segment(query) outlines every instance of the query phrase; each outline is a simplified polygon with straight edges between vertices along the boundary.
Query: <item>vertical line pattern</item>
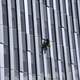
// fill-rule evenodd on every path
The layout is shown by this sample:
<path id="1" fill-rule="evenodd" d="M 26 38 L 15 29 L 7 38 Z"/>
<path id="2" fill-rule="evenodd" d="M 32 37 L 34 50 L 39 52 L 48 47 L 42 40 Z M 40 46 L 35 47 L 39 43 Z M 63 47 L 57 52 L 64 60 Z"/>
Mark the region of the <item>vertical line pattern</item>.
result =
<path id="1" fill-rule="evenodd" d="M 2 47 L 0 45 L 0 50 L 1 58 L 3 61 L 3 63 L 0 60 L 0 80 L 4 80 L 8 78 L 9 78 L 9 80 L 51 80 L 80 80 L 80 8 L 80 0 L 0 0 L 0 44 Z M 16 33 L 14 36 L 14 28 L 15 22 L 13 18 L 13 14 L 12 9 L 13 4 L 15 4 L 15 11 L 16 17 L 15 15 L 16 25 Z M 4 52 L 5 48 L 4 47 L 5 43 L 7 44 L 7 42 L 5 42 L 8 38 L 8 54 L 9 59 L 5 58 L 4 57 L 4 56 L 7 52 L 5 54 Z M 9 62 L 9 75 L 6 74 L 5 63 L 7 63 L 8 64 Z M 8 36 L 6 36 L 4 34 L 5 28 L 3 28 L 5 25 L 7 19 L 7 30 Z M 7 16 L 5 12 L 3 16 L 3 4 L 6 5 Z M 15 55 L 15 42 L 17 46 L 16 50 L 18 51 L 18 56 Z M 47 45 L 46 40 L 49 40 L 49 42 Z M 4 62 L 6 59 L 10 61 L 6 62 Z M 43 46 L 45 43 L 45 46 L 44 46 L 46 49 L 43 48 Z M 17 66 L 18 64 L 18 70 L 16 70 Z M 24 18 L 21 17 L 24 15 Z M 23 71 L 26 69 L 27 71 Z M 24 35 L 22 34 L 23 32 L 24 34 Z M 26 37 L 25 38 L 25 39 L 22 38 Z M 14 41 L 18 40 L 17 41 L 17 42 Z M 22 41 L 26 40 L 25 41 L 25 42 Z M 23 55 L 26 54 L 26 56 Z M 18 61 L 15 60 L 17 59 Z M 48 68 L 50 67 L 51 69 Z"/>

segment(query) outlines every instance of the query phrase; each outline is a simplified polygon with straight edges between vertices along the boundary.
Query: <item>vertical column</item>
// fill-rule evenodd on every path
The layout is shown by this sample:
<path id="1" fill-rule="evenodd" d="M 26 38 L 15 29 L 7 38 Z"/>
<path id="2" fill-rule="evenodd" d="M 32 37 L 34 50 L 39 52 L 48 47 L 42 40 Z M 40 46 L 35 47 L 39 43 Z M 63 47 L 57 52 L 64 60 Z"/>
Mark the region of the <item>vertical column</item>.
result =
<path id="1" fill-rule="evenodd" d="M 34 27 L 35 41 L 36 52 L 36 56 L 37 70 L 37 79 L 39 80 L 43 80 L 44 78 L 42 71 L 41 73 L 42 69 L 41 71 L 42 67 L 40 67 L 44 65 L 42 63 L 41 65 L 41 60 L 40 56 L 42 56 L 41 49 L 41 33 L 40 26 L 41 28 L 40 23 L 40 19 L 39 6 L 39 1 L 33 0 L 32 0 L 33 4 L 33 9 L 34 23 Z"/>
<path id="2" fill-rule="evenodd" d="M 33 72 L 32 67 L 33 62 L 32 59 L 32 55 L 34 55 L 34 50 L 33 45 L 34 47 L 33 40 L 33 25 L 32 16 L 32 12 L 31 5 L 32 7 L 31 2 L 31 0 L 24 0 L 25 12 L 26 28 L 26 32 L 27 40 L 27 49 L 28 63 L 28 70 L 29 80 L 31 80 L 35 79 L 35 75 L 33 75 L 33 74 L 32 70 Z"/>
<path id="3" fill-rule="evenodd" d="M 57 45 L 58 59 L 59 70 L 59 74 L 60 80 L 65 80 L 66 78 L 66 73 L 65 75 L 66 71 L 65 67 L 66 68 L 64 65 L 65 59 L 63 50 L 64 46 L 63 41 L 62 43 L 63 40 L 62 39 L 63 35 L 62 37 L 61 23 L 61 20 L 60 17 L 61 19 L 60 15 L 60 11 L 59 0 L 55 0 L 57 1 L 53 0 L 53 5 L 54 13 L 55 25 L 56 37 Z M 65 54 L 66 54 L 66 53 L 65 52 Z"/>
<path id="4" fill-rule="evenodd" d="M 72 0 L 72 7 L 73 15 L 73 19 L 74 29 L 75 41 L 75 43 L 77 39 L 76 47 L 77 60 L 78 64 L 79 77 L 80 80 L 80 60 L 79 62 L 80 58 L 79 56 L 80 54 L 80 48 L 77 44 L 78 43 L 79 45 L 80 41 L 78 39 L 80 38 L 78 37 L 80 34 L 79 30 L 80 28 L 79 21 L 78 17 L 79 19 L 78 15 L 77 2 L 77 0 Z M 77 35 L 77 38 L 76 37 Z M 77 50 L 78 50 L 78 51 L 77 52 Z"/>
<path id="5" fill-rule="evenodd" d="M 63 42 L 64 50 L 65 60 L 66 70 L 67 80 L 73 80 L 72 74 L 71 61 L 70 51 L 69 46 L 68 36 L 67 23 L 65 27 L 64 25 L 64 20 L 63 22 L 64 18 L 63 16 L 62 23 L 62 30 Z M 65 18 L 66 20 L 66 17 Z"/>
<path id="6" fill-rule="evenodd" d="M 77 0 L 78 11 L 79 21 L 79 26 L 80 24 L 80 0 Z"/>
<path id="7" fill-rule="evenodd" d="M 76 31 L 79 35 L 79 20 L 78 13 L 77 0 L 72 0 L 72 6 L 73 18 L 74 30 L 75 33 Z"/>
<path id="8" fill-rule="evenodd" d="M 70 57 L 69 44 L 67 43 L 69 43 L 67 39 L 68 39 L 67 32 L 65 28 L 62 28 L 63 41 L 64 51 L 65 61 L 66 71 L 66 75 L 68 80 L 73 80 L 72 77 L 73 79 L 72 75 L 71 62 Z"/>
<path id="9" fill-rule="evenodd" d="M 42 45 L 47 38 L 48 40 L 48 27 L 47 14 L 47 9 L 46 4 L 47 6 L 46 1 L 40 0 L 40 11 L 41 17 L 41 21 L 42 35 Z M 49 64 L 47 60 L 48 55 L 47 57 L 48 51 L 48 49 L 46 50 L 43 49 L 42 55 L 43 54 L 44 68 L 45 79 L 48 80 L 50 80 L 49 76 L 50 77 L 52 76 L 48 74 L 50 73 L 48 72 L 49 70 L 48 66 Z M 44 5 L 44 3 L 45 3 L 45 4 Z"/>
<path id="10" fill-rule="evenodd" d="M 44 5 L 42 0 L 40 2 L 40 9 L 41 17 L 41 21 L 42 33 L 42 39 L 46 39 L 45 32 L 45 28 L 48 26 L 45 26 L 45 22 L 44 18 L 48 19 L 46 17 L 46 6 Z M 48 76 L 47 69 L 46 63 L 47 64 L 46 62 L 47 52 L 43 50 L 42 49 L 42 53 L 44 65 L 44 76 L 46 80 L 48 79 L 47 76 Z M 45 13 L 45 17 L 44 15 Z M 45 54 L 45 52 L 46 52 L 46 53 Z"/>
<path id="11" fill-rule="evenodd" d="M 22 37 L 23 39 L 22 34 L 21 21 L 21 17 L 20 8 L 21 10 L 20 5 L 20 1 L 22 0 L 16 0 L 17 13 L 17 20 L 18 24 L 17 22 L 18 26 L 18 34 L 19 46 L 19 58 L 20 62 L 19 60 L 20 64 L 19 62 L 20 66 L 19 64 L 20 68 L 20 73 L 19 71 L 20 75 L 20 80 L 24 80 L 24 75 L 23 70 L 24 72 L 23 67 L 23 50 Z M 26 76 L 27 76 L 27 75 L 26 74 Z"/>
<path id="12" fill-rule="evenodd" d="M 79 46 L 80 42 L 80 35 L 76 33 L 74 33 L 75 37 L 76 49 L 77 58 L 78 66 L 79 76 L 79 80 L 80 78 L 80 44 Z"/>
<path id="13" fill-rule="evenodd" d="M 9 33 L 10 39 L 10 56 L 11 64 L 10 62 L 11 66 L 11 80 L 14 80 L 15 78 L 15 70 L 14 65 L 15 67 L 14 60 L 14 49 L 13 36 L 13 31 L 12 27 L 13 29 L 12 22 L 12 13 L 11 4 L 11 0 L 9 0 L 7 1 L 8 5 L 8 13 L 9 25 L 9 31 L 10 35 Z"/>
<path id="14" fill-rule="evenodd" d="M 77 71 L 76 66 L 77 68 L 76 56 L 75 43 L 73 29 L 73 25 L 72 16 L 68 15 L 66 15 L 66 10 L 65 1 L 61 0 L 60 0 L 61 12 L 62 28 L 63 26 L 65 29 L 68 29 L 69 35 L 70 49 L 71 61 L 72 73 L 74 78 L 72 79 L 77 80 L 78 79 L 78 75 L 76 74 L 79 74 L 75 71 Z M 69 12 L 71 12 L 71 6 L 70 8 L 71 3 L 69 6 L 68 4 L 69 8 L 67 7 Z M 67 23 L 67 18 L 68 20 L 68 26 Z M 67 27 L 68 27 L 69 28 L 67 28 Z"/>
<path id="15" fill-rule="evenodd" d="M 47 5 L 49 6 L 47 7 L 47 14 L 48 14 L 48 29 L 49 29 L 49 40 L 50 40 L 50 54 L 51 54 L 51 61 L 52 61 L 52 73 L 54 73 L 52 74 L 53 75 L 53 79 L 59 80 L 59 77 L 60 77 L 60 80 L 62 80 L 63 77 L 64 77 L 63 73 L 62 73 L 62 68 L 61 67 L 64 67 L 61 65 L 61 62 L 62 62 L 63 58 L 62 57 L 63 56 L 63 52 L 62 52 L 62 45 L 61 45 L 57 43 L 57 45 L 56 45 L 56 42 L 60 42 L 60 40 L 57 39 L 57 41 L 56 41 L 56 37 L 55 36 L 56 36 L 56 33 L 55 33 L 55 27 L 54 27 L 56 25 L 54 24 L 54 15 L 53 15 L 53 10 L 50 4 L 52 2 L 49 3 L 49 1 L 47 0 Z M 59 75 L 58 72 L 55 70 L 55 66 L 58 71 L 58 66 L 59 66 Z M 56 51 L 56 47 L 58 51 L 58 61 L 57 61 L 57 51 Z M 59 37 L 58 34 L 57 37 Z M 57 63 L 59 64 L 57 65 Z M 65 80 L 65 77 L 64 80 Z M 60 34 L 60 33 L 59 33 Z M 65 74 L 65 73 L 64 73 Z M 60 76 L 59 76 L 60 75 Z"/>
<path id="16" fill-rule="evenodd" d="M 3 38 L 4 35 L 3 30 L 4 32 L 3 27 L 3 18 L 2 5 L 2 0 L 0 0 L 0 31 L 2 35 L 1 34 L 0 47 L 0 80 L 5 80 L 4 69 L 4 44 L 3 46 L 4 40 L 4 36 Z"/>
<path id="17" fill-rule="evenodd" d="M 64 0 L 60 0 L 60 17 L 61 17 L 61 21 L 62 23 L 61 23 L 62 27 L 65 27 L 67 29 L 67 24 L 66 24 L 66 15 L 65 14 L 66 14 L 65 1 Z M 63 44 L 62 44 L 62 48 L 58 50 L 60 50 L 59 52 L 62 51 L 61 54 L 62 55 L 62 52 L 63 52 L 62 61 L 61 62 L 63 66 L 62 67 L 61 69 L 62 69 L 63 74 L 62 74 L 62 78 L 60 76 L 61 80 L 64 80 L 65 79 L 66 80 L 66 66 L 64 66 L 65 65 L 65 59 L 64 58 L 65 58 L 64 53 L 62 48 L 64 48 Z M 63 75 L 65 73 L 65 75 Z M 62 49 L 62 50 L 61 49 Z M 64 57 L 64 58 L 63 57 Z M 62 68 L 63 68 L 63 69 Z"/>
<path id="18" fill-rule="evenodd" d="M 1 37 L 0 37 L 0 45 L 2 45 L 3 47 L 2 49 L 0 49 L 1 50 L 1 55 L 3 55 L 3 56 L 1 56 L 1 58 L 0 58 L 1 60 L 0 60 L 2 64 L 1 64 L 0 69 L 1 69 L 1 71 L 4 70 L 3 76 L 4 75 L 4 78 L 3 79 L 6 79 L 9 80 L 9 51 L 8 51 L 9 45 L 8 45 L 8 21 L 7 21 L 7 4 L 6 1 L 3 1 L 3 0 L 1 1 L 1 5 L 0 6 L 2 5 L 2 7 L 0 7 L 0 11 L 2 12 L 0 13 L 0 18 L 2 19 L 0 20 L 0 35 Z M 1 67 L 2 65 L 4 65 L 4 67 Z M 2 53 L 2 51 L 4 52 Z M 1 9 L 2 8 L 2 9 Z M 2 11 L 1 10 L 2 10 Z M 2 16 L 1 16 L 2 15 Z M 2 73 L 2 72 L 1 72 Z M 7 74 L 6 74 L 7 73 Z M 2 75 L 2 74 L 1 75 Z M 1 78 L 0 79 L 1 79 Z"/>
<path id="19" fill-rule="evenodd" d="M 4 47 L 1 43 L 0 45 L 0 50 L 1 48 L 0 56 L 1 54 L 0 59 L 0 78 L 1 80 L 5 80 L 4 69 Z"/>
<path id="20" fill-rule="evenodd" d="M 59 33 L 60 30 L 61 32 L 61 25 L 60 12 L 59 4 L 59 0 L 54 1 L 56 0 L 54 0 L 53 3 L 53 5 L 55 13 L 55 21 L 56 31 L 56 35 L 60 35 L 56 38 L 59 40 L 61 40 L 59 39 L 63 40 L 63 44 L 64 52 L 65 61 L 66 71 L 66 75 L 68 80 L 72 80 L 72 72 L 70 62 L 70 53 L 69 48 L 68 37 L 66 28 L 62 27 L 62 33 L 61 35 L 57 33 Z M 62 39 L 60 38 L 58 38 L 62 35 Z M 59 31 L 58 32 L 58 30 L 59 30 Z M 62 43 L 61 42 L 61 44 L 62 44 Z"/>

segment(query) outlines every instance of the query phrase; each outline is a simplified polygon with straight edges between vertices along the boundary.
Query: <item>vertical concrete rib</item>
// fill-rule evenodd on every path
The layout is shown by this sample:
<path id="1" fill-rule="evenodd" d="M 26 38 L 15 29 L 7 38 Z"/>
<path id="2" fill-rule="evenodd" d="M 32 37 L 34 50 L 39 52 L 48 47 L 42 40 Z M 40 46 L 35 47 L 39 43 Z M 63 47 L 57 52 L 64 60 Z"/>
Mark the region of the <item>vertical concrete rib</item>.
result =
<path id="1" fill-rule="evenodd" d="M 79 77 L 80 80 L 80 44 L 79 46 L 80 42 L 80 29 L 79 31 L 80 27 L 80 0 L 72 0 L 73 14 L 73 16 L 74 20 L 73 18 L 74 22 L 74 26 L 75 32 L 74 33 L 76 46 L 76 50 L 77 58 L 78 65 Z M 75 8 L 78 8 L 78 12 L 76 11 L 77 9 Z M 79 22 L 78 20 L 79 18 Z"/>
<path id="2" fill-rule="evenodd" d="M 0 50 L 1 48 L 0 57 L 0 80 L 5 80 L 5 76 L 4 73 L 5 75 L 4 70 L 5 72 L 4 65 L 4 45 L 0 44 Z"/>
<path id="3" fill-rule="evenodd" d="M 70 57 L 70 53 L 69 48 L 68 39 L 67 32 L 65 28 L 62 28 L 63 41 L 64 50 L 65 60 L 66 72 L 67 80 L 73 80 L 72 73 L 71 62 Z"/>
<path id="4" fill-rule="evenodd" d="M 66 72 L 67 80 L 72 80 L 72 74 L 70 61 L 70 57 L 69 46 L 68 39 L 67 30 L 63 27 L 62 26 L 62 37 L 63 41 L 64 53 L 65 60 Z M 60 40 L 60 38 L 59 38 L 61 35 L 60 35 L 58 30 L 60 30 L 61 32 L 61 25 L 60 18 L 60 14 L 59 9 L 60 11 L 59 5 L 59 1 L 58 0 L 54 1 L 56 0 L 53 1 L 53 6 L 55 14 L 55 21 L 56 31 L 56 35 L 59 35 L 59 37 L 56 39 Z M 58 41 L 57 42 L 58 44 Z"/>
<path id="5" fill-rule="evenodd" d="M 78 17 L 79 19 L 78 15 L 78 11 L 77 4 L 77 0 L 71 0 L 72 2 L 72 8 L 73 16 L 74 28 L 74 32 L 77 32 L 79 35 L 79 21 Z"/>
<path id="6" fill-rule="evenodd" d="M 75 34 L 75 37 L 78 36 L 80 34 L 79 29 L 80 29 L 79 21 L 78 20 L 79 17 L 78 17 L 77 0 L 72 0 L 73 21 L 74 21 L 74 34 Z M 80 58 L 78 58 L 80 54 L 80 53 L 78 53 L 80 51 L 80 47 L 77 45 L 77 43 L 76 43 L 77 62 L 78 62 L 79 78 L 80 78 L 80 66 L 79 65 L 80 65 L 80 61 L 79 60 L 80 60 Z M 75 41 L 77 40 L 78 43 L 79 44 L 79 42 L 78 39 L 79 37 L 77 37 Z M 77 49 L 77 46 L 78 46 L 78 49 Z M 78 51 L 77 51 L 78 50 Z M 78 59 L 79 59 L 79 60 Z"/>
<path id="7" fill-rule="evenodd" d="M 80 80 L 80 0 L 0 0 L 0 80 Z M 45 46 L 46 40 L 49 40 L 49 44 L 46 44 Z M 46 49 L 44 48 L 42 47 L 46 47 Z"/>
<path id="8" fill-rule="evenodd" d="M 60 14 L 60 10 L 59 6 L 60 8 L 59 4 L 59 0 L 55 0 L 57 1 L 53 0 L 53 6 L 54 12 L 55 24 L 56 38 L 57 44 L 58 58 L 59 72 L 59 74 L 60 80 L 65 80 L 66 78 L 65 77 L 66 73 L 65 75 L 66 71 L 65 73 L 64 59 L 63 57 L 64 57 L 63 47 L 63 43 L 62 40 L 63 42 L 62 37 L 61 24 Z M 65 54 L 66 54 L 66 53 L 65 52 Z M 62 70 L 62 68 L 63 68 L 63 69 Z M 62 73 L 62 74 L 61 75 L 61 73 Z"/>
<path id="9" fill-rule="evenodd" d="M 66 20 L 67 20 L 66 17 L 67 19 L 66 14 L 66 9 L 65 4 L 65 0 L 60 0 L 60 10 L 61 22 L 61 26 L 67 29 L 67 25 Z M 64 67 L 65 73 L 66 73 L 66 69 L 65 68 L 67 67 Z M 65 80 L 66 80 L 66 74 L 65 75 Z M 66 57 L 64 56 L 63 56 L 64 58 Z M 64 60 L 66 59 L 62 60 L 65 62 Z M 60 50 L 61 50 L 61 49 L 60 48 Z M 63 54 L 64 54 L 64 53 L 63 52 Z M 64 65 L 65 65 L 65 64 L 64 63 Z M 64 79 L 63 78 L 63 80 L 64 80 Z"/>
<path id="10" fill-rule="evenodd" d="M 19 62 L 20 66 L 20 72 L 19 70 L 20 76 L 20 80 L 24 80 L 23 74 L 24 76 L 23 71 L 23 52 L 22 39 L 22 35 L 21 24 L 21 20 L 20 7 L 20 0 L 16 0 L 17 13 L 17 20 L 18 24 L 17 22 L 18 26 L 18 36 L 19 40 L 18 38 L 19 42 L 19 56 L 20 62 L 19 60 L 20 64 Z"/>
<path id="11" fill-rule="evenodd" d="M 9 33 L 10 39 L 10 56 L 11 64 L 10 62 L 11 66 L 11 80 L 14 80 L 15 78 L 15 65 L 14 58 L 15 60 L 14 55 L 14 46 L 13 39 L 14 41 L 13 36 L 13 32 L 12 19 L 12 11 L 11 4 L 11 0 L 9 0 L 7 1 L 8 5 L 8 13 L 9 25 L 9 31 L 10 35 Z"/>
<path id="12" fill-rule="evenodd" d="M 71 63 L 70 56 L 69 43 L 68 38 L 67 25 L 66 21 L 64 20 L 66 20 L 66 16 L 65 19 L 63 15 L 63 17 L 61 16 L 62 22 L 62 33 L 63 39 L 64 51 L 65 59 L 66 71 L 67 80 L 73 80 L 72 73 Z M 60 15 L 64 14 L 61 12 L 62 14 Z M 66 1 L 66 3 L 67 3 L 67 2 Z M 64 7 L 65 7 L 65 6 L 64 5 Z M 67 8 L 67 10 L 68 10 L 68 9 Z M 64 21 L 65 21 L 66 22 L 64 22 Z"/>
<path id="13" fill-rule="evenodd" d="M 59 74 L 56 74 L 55 68 L 55 64 L 54 66 L 55 62 L 57 62 L 56 58 L 55 57 L 57 56 L 55 56 L 57 52 L 56 51 L 56 45 L 54 40 L 55 36 L 54 37 L 53 39 L 53 35 L 56 35 L 51 31 L 54 31 L 54 28 L 51 27 L 54 27 L 54 24 L 52 19 L 50 18 L 53 18 L 52 15 L 53 12 L 51 11 L 53 10 L 47 7 L 48 20 L 49 35 L 50 45 L 50 52 L 52 64 L 52 74 L 53 72 L 52 76 L 53 75 L 53 79 L 57 79 L 54 77 L 55 76 Z M 52 35 L 52 33 L 53 33 L 53 34 Z"/>
<path id="14" fill-rule="evenodd" d="M 79 21 L 79 27 L 80 25 L 80 0 L 77 0 L 78 11 Z"/>
<path id="15" fill-rule="evenodd" d="M 80 78 L 80 35 L 76 33 L 74 33 L 75 37 L 76 49 L 77 58 L 78 66 L 79 76 L 79 80 Z"/>
<path id="16" fill-rule="evenodd" d="M 0 56 L 0 80 L 5 80 L 4 69 L 4 45 L 2 44 L 0 44 L 0 51 L 1 49 Z M 0 30 L 2 33 L 1 37 L 2 39 L 2 43 L 4 43 L 4 41 L 3 34 L 4 36 L 3 29 L 3 17 L 2 13 L 3 15 L 2 6 L 2 0 L 0 0 L 0 12 L 1 10 L 0 15 Z"/>
<path id="17" fill-rule="evenodd" d="M 68 35 L 67 26 L 67 23 L 65 23 L 66 25 L 64 25 L 66 26 L 62 25 L 63 28 L 62 29 L 63 41 L 64 46 L 65 58 L 66 68 L 67 80 L 73 80 L 72 71 L 71 65 L 71 61 L 70 57 L 71 59 L 70 53 L 71 55 L 69 47 Z M 66 10 L 68 11 L 68 2 L 70 1 L 66 0 L 67 8 Z M 63 17 L 62 23 L 64 23 L 65 19 L 67 19 Z"/>
<path id="18" fill-rule="evenodd" d="M 40 21 L 39 8 L 39 4 L 38 6 L 39 2 L 35 0 L 31 0 L 33 1 L 33 11 L 34 25 L 35 27 L 34 28 L 35 40 L 36 54 L 36 58 L 37 62 L 36 60 L 37 64 L 37 79 L 40 80 L 44 80 L 44 77 L 42 73 L 41 72 L 41 66 L 40 62 L 41 62 L 40 58 L 40 54 L 42 57 L 41 48 L 41 36 L 40 32 L 41 34 L 40 29 L 41 26 L 40 25 Z M 42 63 L 42 65 L 43 65 L 43 64 Z"/>
<path id="19" fill-rule="evenodd" d="M 31 42 L 32 44 L 33 34 L 31 34 L 32 25 L 31 27 L 32 23 L 30 23 L 31 18 L 30 20 L 31 16 L 32 17 L 31 4 L 31 0 L 24 0 L 25 14 L 26 25 L 26 29 L 27 43 L 27 49 L 28 63 L 28 72 L 29 80 L 32 80 L 33 79 L 32 70 L 32 54 L 34 53 L 33 48 L 33 44 L 32 46 Z"/>
<path id="20" fill-rule="evenodd" d="M 49 40 L 50 40 L 50 53 L 51 53 L 51 59 L 52 59 L 52 69 L 53 71 L 52 72 L 53 72 L 53 79 L 55 79 L 54 76 L 56 76 L 57 75 L 58 76 L 57 79 L 58 80 L 60 76 L 60 80 L 65 80 L 65 76 L 64 75 L 66 74 L 64 72 L 62 72 L 62 67 L 64 68 L 61 63 L 63 62 L 63 50 L 62 50 L 62 45 L 61 44 L 57 44 L 57 50 L 58 50 L 58 65 L 57 66 L 59 66 L 59 76 L 58 76 L 58 73 L 57 74 L 55 73 L 56 71 L 55 71 L 55 67 L 54 67 L 55 61 L 57 63 L 57 52 L 56 52 L 56 43 L 59 40 L 57 39 L 57 41 L 55 41 L 56 40 L 55 37 L 56 35 L 55 35 L 55 29 L 54 26 L 55 26 L 54 21 L 53 19 L 54 17 L 52 17 L 53 16 L 53 9 L 48 5 L 48 7 L 47 7 L 47 14 L 48 14 L 48 29 L 49 29 Z M 49 2 L 47 2 L 49 4 Z M 59 33 L 60 34 L 60 33 Z M 59 37 L 59 36 L 58 36 Z M 59 41 L 60 42 L 60 41 Z M 56 56 L 55 56 L 56 55 Z M 56 58 L 55 57 L 56 57 Z M 64 74 L 64 75 L 63 74 Z"/>
<path id="21" fill-rule="evenodd" d="M 63 27 L 67 29 L 70 29 L 68 30 L 69 34 L 69 38 L 70 46 L 70 50 L 71 54 L 70 52 L 71 56 L 71 61 L 72 65 L 71 63 L 73 75 L 74 79 L 73 77 L 74 80 L 78 79 L 78 76 L 76 72 L 77 70 L 74 68 L 78 66 L 77 65 L 76 62 L 77 64 L 76 59 L 76 55 L 75 44 L 74 37 L 73 28 L 72 17 L 66 14 L 66 10 L 65 1 L 64 0 L 60 0 L 61 12 L 61 14 L 62 26 Z M 71 7 L 69 7 L 68 10 L 71 12 L 69 9 L 71 9 Z M 67 18 L 68 20 L 68 26 L 67 23 Z M 69 28 L 67 28 L 67 27 L 68 27 Z M 74 55 L 75 55 L 75 56 L 74 57 Z"/>
<path id="22" fill-rule="evenodd" d="M 40 10 L 41 16 L 41 20 L 42 34 L 42 42 L 43 40 L 48 38 L 48 31 L 47 30 L 48 26 L 47 21 L 48 23 L 47 18 L 47 10 L 46 6 L 43 1 L 44 0 L 40 0 Z M 48 80 L 50 80 L 48 76 L 49 76 L 49 71 L 48 73 L 49 69 L 48 71 L 48 66 L 46 66 L 50 64 L 47 62 L 47 57 L 48 51 L 46 51 L 43 49 L 42 55 L 43 53 L 44 66 L 45 79 Z"/>
<path id="23" fill-rule="evenodd" d="M 80 32 L 79 31 L 80 27 L 79 29 L 79 20 L 78 13 L 77 0 L 72 0 L 72 6 L 73 18 L 74 30 L 74 35 L 75 33 L 74 37 L 77 33 L 79 35 Z M 80 79 L 80 69 L 79 64 L 80 64 L 78 60 L 78 56 L 79 52 L 78 54 L 77 52 L 76 50 L 77 62 L 78 64 L 77 63 L 78 67 L 78 71 L 77 69 L 75 73 L 76 73 L 77 76 L 79 74 L 79 78 L 78 76 L 75 80 L 78 78 L 79 79 Z M 78 45 L 79 49 L 80 51 L 80 47 Z M 75 47 L 75 48 L 77 51 L 77 47 Z M 77 44 L 75 45 L 77 46 Z M 76 39 L 77 39 L 77 38 L 76 37 Z M 75 40 L 75 42 L 76 42 L 76 41 Z M 78 43 L 79 43 L 79 42 L 78 41 Z M 79 59 L 80 59 L 80 58 L 79 57 Z M 78 73 L 78 72 L 79 72 L 79 73 Z"/>

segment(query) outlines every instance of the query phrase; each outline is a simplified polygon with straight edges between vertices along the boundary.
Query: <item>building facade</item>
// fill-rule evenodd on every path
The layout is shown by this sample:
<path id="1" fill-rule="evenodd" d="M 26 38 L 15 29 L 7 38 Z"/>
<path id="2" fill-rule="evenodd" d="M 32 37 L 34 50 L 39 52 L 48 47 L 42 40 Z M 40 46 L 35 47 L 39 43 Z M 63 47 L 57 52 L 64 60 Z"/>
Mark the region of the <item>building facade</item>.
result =
<path id="1" fill-rule="evenodd" d="M 80 80 L 80 0 L 0 0 L 0 80 Z"/>

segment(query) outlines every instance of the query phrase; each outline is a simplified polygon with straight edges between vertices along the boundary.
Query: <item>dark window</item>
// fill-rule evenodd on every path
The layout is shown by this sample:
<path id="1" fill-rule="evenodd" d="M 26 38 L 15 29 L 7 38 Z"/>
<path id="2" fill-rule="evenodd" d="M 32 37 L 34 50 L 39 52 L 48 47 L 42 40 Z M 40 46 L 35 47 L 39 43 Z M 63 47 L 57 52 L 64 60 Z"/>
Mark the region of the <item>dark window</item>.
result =
<path id="1" fill-rule="evenodd" d="M 40 57 L 40 64 L 41 72 L 43 75 L 44 71 L 44 66 L 43 59 L 43 55 L 38 56 Z"/>
<path id="2" fill-rule="evenodd" d="M 54 63 L 55 67 L 55 71 L 58 72 L 58 67 L 57 60 L 55 60 L 55 65 Z"/>
<path id="3" fill-rule="evenodd" d="M 25 16 L 24 12 L 21 12 L 21 24 L 22 32 L 25 32 L 26 27 L 25 20 Z"/>
<path id="4" fill-rule="evenodd" d="M 9 69 L 8 68 L 4 68 L 4 70 L 5 80 L 9 80 Z"/>
<path id="5" fill-rule="evenodd" d="M 15 0 L 11 0 L 12 8 L 15 8 Z"/>
<path id="6" fill-rule="evenodd" d="M 24 12 L 24 0 L 20 0 L 20 6 L 21 12 Z"/>
<path id="7" fill-rule="evenodd" d="M 16 12 L 14 8 L 12 8 L 12 22 L 13 28 L 16 28 L 16 23 L 17 25 L 16 20 Z"/>
<path id="8" fill-rule="evenodd" d="M 14 62 L 15 70 L 19 71 L 18 70 L 18 49 L 16 48 L 14 48 Z"/>
<path id="9" fill-rule="evenodd" d="M 8 45 L 8 30 L 5 26 L 4 28 L 4 44 L 7 45 Z"/>
<path id="10" fill-rule="evenodd" d="M 9 68 L 9 57 L 8 46 L 4 46 L 4 66 L 5 68 Z"/>
<path id="11" fill-rule="evenodd" d="M 23 63 L 24 67 L 22 68 L 24 68 L 24 72 L 28 72 L 27 68 L 28 70 L 28 63 L 27 58 L 27 54 L 26 50 L 23 54 Z"/>
<path id="12" fill-rule="evenodd" d="M 30 28 L 29 26 L 30 34 L 33 34 L 33 22 L 32 17 L 33 16 L 29 15 L 29 24 Z"/>
<path id="13" fill-rule="evenodd" d="M 38 35 L 41 35 L 41 31 L 40 26 L 41 28 L 40 23 L 40 19 L 37 19 L 37 23 L 38 29 Z"/>
<path id="14" fill-rule="evenodd" d="M 6 5 L 2 5 L 3 11 L 3 25 L 6 25 L 7 27 L 7 16 Z"/>
<path id="15" fill-rule="evenodd" d="M 61 62 L 62 67 L 61 65 L 62 68 L 62 72 L 65 72 L 64 63 L 65 62 Z"/>
<path id="16" fill-rule="evenodd" d="M 25 36 L 25 32 L 22 32 L 22 39 L 23 51 L 26 51 L 26 41 L 27 43 Z"/>
<path id="17" fill-rule="evenodd" d="M 50 58 L 47 58 L 47 63 L 48 71 L 49 75 L 51 72 L 51 67 L 50 62 Z"/>
<path id="18" fill-rule="evenodd" d="M 17 30 L 15 29 L 13 29 L 13 38 L 14 48 L 17 48 Z"/>
<path id="19" fill-rule="evenodd" d="M 32 54 L 32 73 L 35 74 L 36 74 L 36 72 L 35 69 L 36 71 L 35 66 L 35 58 L 33 52 Z"/>
<path id="20" fill-rule="evenodd" d="M 48 32 L 48 23 L 49 22 L 45 21 L 45 31 L 46 37 L 47 39 L 49 35 Z"/>
<path id="21" fill-rule="evenodd" d="M 6 5 L 6 0 L 2 0 L 2 4 Z"/>

